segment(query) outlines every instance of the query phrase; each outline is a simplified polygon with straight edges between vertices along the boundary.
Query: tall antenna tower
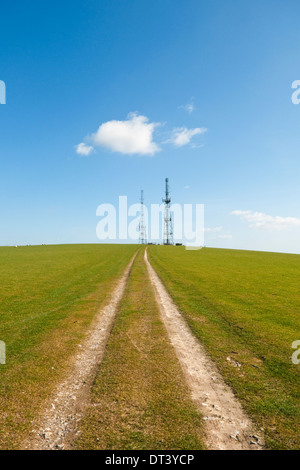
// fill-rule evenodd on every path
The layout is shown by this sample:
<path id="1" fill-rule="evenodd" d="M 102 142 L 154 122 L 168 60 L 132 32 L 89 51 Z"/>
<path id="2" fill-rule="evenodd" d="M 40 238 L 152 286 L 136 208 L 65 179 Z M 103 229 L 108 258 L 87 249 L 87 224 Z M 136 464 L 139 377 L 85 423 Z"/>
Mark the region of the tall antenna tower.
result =
<path id="1" fill-rule="evenodd" d="M 140 222 L 139 228 L 140 234 L 140 244 L 144 245 L 147 244 L 146 229 L 144 217 L 144 192 L 142 189 L 141 194 L 141 201 Z"/>
<path id="2" fill-rule="evenodd" d="M 169 180 L 167 177 L 165 181 L 166 185 L 165 194 L 165 199 L 163 199 L 164 205 L 165 203 L 164 222 L 164 245 L 172 245 L 173 243 L 173 239 L 172 220 L 170 208 L 171 206 L 171 200 L 169 188 Z"/>

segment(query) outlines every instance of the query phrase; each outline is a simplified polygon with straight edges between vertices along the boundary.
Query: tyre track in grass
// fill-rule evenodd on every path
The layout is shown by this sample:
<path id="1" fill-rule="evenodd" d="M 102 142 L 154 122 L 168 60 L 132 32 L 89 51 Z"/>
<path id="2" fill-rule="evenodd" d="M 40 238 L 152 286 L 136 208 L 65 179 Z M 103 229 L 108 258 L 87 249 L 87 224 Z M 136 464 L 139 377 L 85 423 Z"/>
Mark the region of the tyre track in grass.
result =
<path id="1" fill-rule="evenodd" d="M 110 335 L 103 360 L 92 389 L 91 402 L 80 425 L 80 434 L 74 445 L 75 450 L 123 450 L 127 451 L 142 450 L 194 450 L 204 449 L 203 440 L 203 423 L 193 402 L 177 357 L 160 316 L 160 313 L 144 260 L 144 249 L 142 249 L 134 263 L 126 289 L 118 310 L 117 317 Z"/>
<path id="2" fill-rule="evenodd" d="M 171 342 L 176 352 L 184 373 L 194 401 L 205 422 L 206 434 L 206 443 L 209 449 L 218 450 L 261 450 L 264 443 L 262 438 L 257 431 L 253 423 L 246 414 L 230 387 L 226 385 L 215 364 L 200 343 L 194 336 L 163 284 L 148 260 L 146 249 L 145 254 L 145 262 L 147 266 L 150 279 L 154 289 L 161 314 Z"/>
<path id="3" fill-rule="evenodd" d="M 90 393 L 95 377 L 104 355 L 106 346 L 114 321 L 117 310 L 126 288 L 132 266 L 137 254 L 136 253 L 127 267 L 112 293 L 108 304 L 100 310 L 93 321 L 85 340 L 79 347 L 78 353 L 71 361 L 64 380 L 58 386 L 54 394 L 47 403 L 39 419 L 34 424 L 28 440 L 21 448 L 31 450 L 67 450 L 72 448 L 72 443 L 76 437 L 78 426 L 90 401 Z"/>

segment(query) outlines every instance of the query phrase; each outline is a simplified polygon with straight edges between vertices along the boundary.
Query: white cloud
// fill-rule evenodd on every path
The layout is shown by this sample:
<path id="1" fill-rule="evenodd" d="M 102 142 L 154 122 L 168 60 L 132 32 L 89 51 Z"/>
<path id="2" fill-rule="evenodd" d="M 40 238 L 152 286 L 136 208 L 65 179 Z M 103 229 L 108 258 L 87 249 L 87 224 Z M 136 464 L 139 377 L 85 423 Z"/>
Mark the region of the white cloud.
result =
<path id="1" fill-rule="evenodd" d="M 107 148 L 111 151 L 126 154 L 153 155 L 161 150 L 160 146 L 154 140 L 154 133 L 156 128 L 164 123 L 154 122 L 149 122 L 148 117 L 134 113 L 130 113 L 125 121 L 113 120 L 102 123 L 96 132 L 86 137 L 85 141 L 76 146 L 76 152 L 81 155 L 87 156 L 98 146 Z M 199 148 L 199 145 L 195 144 L 192 140 L 195 136 L 206 133 L 208 129 L 201 127 L 190 129 L 183 127 L 178 127 L 169 132 L 165 133 L 167 140 L 162 140 L 162 136 L 160 136 L 160 143 L 164 144 L 169 143 L 177 147 L 181 147 L 189 144 L 193 148 Z"/>
<path id="2" fill-rule="evenodd" d="M 102 124 L 96 133 L 92 135 L 92 138 L 94 145 L 103 146 L 115 152 L 118 152 L 124 154 L 130 154 L 153 155 L 161 149 L 157 145 L 153 140 L 153 134 L 155 129 L 160 123 L 150 123 L 148 118 L 146 116 L 138 115 L 135 113 L 128 114 L 128 120 L 122 121 L 113 120 Z"/>
<path id="3" fill-rule="evenodd" d="M 219 234 L 221 235 L 217 235 L 215 238 L 217 239 L 230 240 L 232 239 L 232 235 L 230 234 Z"/>
<path id="4" fill-rule="evenodd" d="M 192 99 L 185 105 L 183 105 L 179 106 L 179 109 L 183 109 L 184 110 L 190 114 L 192 114 L 195 109 L 195 106 L 193 101 Z"/>
<path id="5" fill-rule="evenodd" d="M 265 230 L 281 230 L 294 227 L 300 227 L 300 218 L 274 216 L 268 215 L 260 212 L 248 211 L 243 211 L 237 210 L 232 212 L 232 215 L 235 215 L 248 222 L 250 228 L 253 228 Z"/>
<path id="6" fill-rule="evenodd" d="M 222 231 L 222 227 L 220 226 L 212 228 L 210 228 L 208 227 L 203 230 L 206 232 L 214 233 L 216 232 L 220 232 Z"/>
<path id="7" fill-rule="evenodd" d="M 189 190 L 191 187 L 188 185 L 184 187 L 185 190 Z"/>
<path id="8" fill-rule="evenodd" d="M 223 232 L 223 228 L 222 226 L 219 226 L 211 228 L 208 227 L 204 228 L 205 233 L 210 233 L 209 238 L 211 241 L 219 239 L 222 239 L 227 240 L 232 239 L 232 235 L 228 233 L 221 233 Z"/>
<path id="9" fill-rule="evenodd" d="M 197 135 L 205 133 L 208 130 L 205 128 L 200 128 L 188 129 L 184 127 L 179 127 L 181 128 L 175 128 L 172 132 L 171 138 L 166 141 L 167 143 L 171 143 L 178 147 L 181 147 L 190 143 L 192 138 Z"/>
<path id="10" fill-rule="evenodd" d="M 79 145 L 75 146 L 76 150 L 76 153 L 83 156 L 88 156 L 94 150 L 93 146 L 89 146 L 84 143 L 80 143 Z"/>

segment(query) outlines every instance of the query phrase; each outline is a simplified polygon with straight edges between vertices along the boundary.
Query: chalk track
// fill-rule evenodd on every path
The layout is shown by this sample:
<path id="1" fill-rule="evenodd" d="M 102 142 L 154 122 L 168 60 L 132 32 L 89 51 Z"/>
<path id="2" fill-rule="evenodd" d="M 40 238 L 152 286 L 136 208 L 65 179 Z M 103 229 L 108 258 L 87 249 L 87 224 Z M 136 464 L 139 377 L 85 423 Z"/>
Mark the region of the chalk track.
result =
<path id="1" fill-rule="evenodd" d="M 263 445 L 263 440 L 256 430 L 254 425 L 242 408 L 240 403 L 229 386 L 226 385 L 215 364 L 199 341 L 193 334 L 168 293 L 162 282 L 148 260 L 146 249 L 145 259 L 150 279 L 154 288 L 161 315 L 171 342 L 174 347 L 183 370 L 194 401 L 205 422 L 206 436 L 206 444 L 209 449 L 220 450 L 260 450 Z"/>
<path id="2" fill-rule="evenodd" d="M 105 349 L 114 321 L 118 306 L 123 296 L 136 254 L 126 269 L 111 296 L 109 303 L 95 317 L 85 341 L 80 346 L 78 354 L 71 360 L 69 371 L 66 378 L 57 388 L 38 421 L 34 425 L 28 442 L 24 444 L 23 449 L 42 450 L 67 450 L 72 448 L 72 443 L 78 434 L 78 425 L 90 401 L 90 393 L 95 377 L 104 355 Z"/>

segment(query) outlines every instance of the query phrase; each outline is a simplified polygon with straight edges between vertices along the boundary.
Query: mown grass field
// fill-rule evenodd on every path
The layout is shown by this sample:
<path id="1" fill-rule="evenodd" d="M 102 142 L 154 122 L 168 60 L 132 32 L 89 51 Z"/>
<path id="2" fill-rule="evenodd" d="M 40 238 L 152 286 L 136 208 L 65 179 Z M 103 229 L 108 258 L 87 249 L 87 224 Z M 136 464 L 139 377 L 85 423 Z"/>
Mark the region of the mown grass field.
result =
<path id="1" fill-rule="evenodd" d="M 203 423 L 194 406 L 175 352 L 169 340 L 159 312 L 143 258 L 144 250 L 140 250 L 132 269 L 128 285 L 124 295 L 92 393 L 92 402 L 81 425 L 81 436 L 75 445 L 76 449 L 108 450 L 134 450 L 203 449 Z"/>
<path id="2" fill-rule="evenodd" d="M 120 277 L 138 247 L 131 245 L 71 245 L 67 246 L 51 246 L 8 248 L 0 248 L 0 339 L 7 344 L 7 365 L 0 365 L 0 449 L 17 448 L 31 429 L 31 422 L 45 398 L 47 397 L 63 374 L 69 358 L 79 344 L 99 307 L 107 300 L 116 280 Z"/>
<path id="3" fill-rule="evenodd" d="M 149 259 L 187 320 L 193 332 L 205 345 L 208 351 L 217 364 L 226 381 L 233 389 L 252 418 L 265 433 L 267 447 L 274 449 L 299 449 L 300 445 L 300 366 L 292 363 L 292 343 L 300 338 L 300 256 L 296 255 L 252 252 L 231 250 L 205 249 L 198 251 L 187 251 L 183 248 L 156 246 L 148 248 Z"/>

